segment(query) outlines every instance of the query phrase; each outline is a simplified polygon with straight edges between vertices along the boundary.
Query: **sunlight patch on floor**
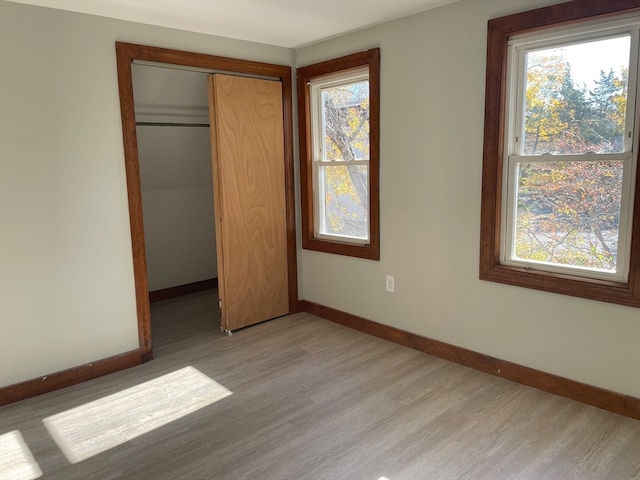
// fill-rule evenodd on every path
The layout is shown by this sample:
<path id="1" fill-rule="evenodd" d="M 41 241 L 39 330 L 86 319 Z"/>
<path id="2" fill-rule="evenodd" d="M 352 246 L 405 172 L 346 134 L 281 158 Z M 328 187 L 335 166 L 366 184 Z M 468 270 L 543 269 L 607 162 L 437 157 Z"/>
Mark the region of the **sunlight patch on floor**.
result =
<path id="1" fill-rule="evenodd" d="M 19 431 L 16 430 L 0 435 L 0 477 L 4 480 L 31 480 L 39 477 L 43 474 Z"/>
<path id="2" fill-rule="evenodd" d="M 189 366 L 155 379 L 103 398 L 46 418 L 42 420 L 51 435 L 71 463 L 77 463 L 135 438 L 185 416 L 232 394 L 233 393 L 193 367 Z"/>

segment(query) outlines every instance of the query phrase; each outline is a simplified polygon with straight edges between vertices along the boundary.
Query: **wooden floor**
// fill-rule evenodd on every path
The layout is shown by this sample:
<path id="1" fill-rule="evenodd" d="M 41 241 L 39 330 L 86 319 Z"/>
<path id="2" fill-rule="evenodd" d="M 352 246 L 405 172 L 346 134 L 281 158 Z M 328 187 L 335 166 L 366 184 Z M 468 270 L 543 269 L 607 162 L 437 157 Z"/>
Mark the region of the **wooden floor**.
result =
<path id="1" fill-rule="evenodd" d="M 213 290 L 153 304 L 152 315 L 155 360 L 144 365 L 0 409 L 0 434 L 19 429 L 46 479 L 111 479 L 330 480 L 544 479 L 617 480 L 640 479 L 640 422 L 494 377 L 381 340 L 304 313 L 285 317 L 242 330 L 228 338 L 220 333 L 214 315 L 217 299 Z M 215 403 L 79 463 L 70 464 L 44 426 L 43 419 L 156 378 L 190 365 L 234 393 Z"/>

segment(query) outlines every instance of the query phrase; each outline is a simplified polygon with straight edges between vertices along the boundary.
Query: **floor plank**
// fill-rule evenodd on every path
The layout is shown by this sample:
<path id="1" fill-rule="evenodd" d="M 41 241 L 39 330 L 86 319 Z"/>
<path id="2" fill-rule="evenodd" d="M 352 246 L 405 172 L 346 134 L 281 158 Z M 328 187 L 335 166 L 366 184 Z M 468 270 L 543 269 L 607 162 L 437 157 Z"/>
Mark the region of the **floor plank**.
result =
<path id="1" fill-rule="evenodd" d="M 493 479 L 523 479 L 640 480 L 640 422 L 478 372 L 347 328 L 302 312 L 241 330 L 228 337 L 219 332 L 216 291 L 208 291 L 152 304 L 152 319 L 155 360 L 144 365 L 0 408 L 0 434 L 18 429 L 47 479 L 219 479 L 356 480 Z M 70 464 L 43 424 L 43 419 L 130 388 L 191 365 L 234 394 L 154 430 L 76 464 Z"/>

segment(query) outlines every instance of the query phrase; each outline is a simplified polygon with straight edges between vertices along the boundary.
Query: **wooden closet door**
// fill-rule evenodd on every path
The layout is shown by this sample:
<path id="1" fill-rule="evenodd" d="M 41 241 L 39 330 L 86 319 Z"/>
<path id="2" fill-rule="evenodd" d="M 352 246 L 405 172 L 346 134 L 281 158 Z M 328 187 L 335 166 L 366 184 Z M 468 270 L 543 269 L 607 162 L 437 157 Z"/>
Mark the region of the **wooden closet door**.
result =
<path id="1" fill-rule="evenodd" d="M 219 286 L 221 305 L 221 326 L 223 330 L 231 331 L 288 313 L 288 294 L 283 123 L 281 82 L 215 74 L 209 76 L 209 104 L 216 227 Z"/>

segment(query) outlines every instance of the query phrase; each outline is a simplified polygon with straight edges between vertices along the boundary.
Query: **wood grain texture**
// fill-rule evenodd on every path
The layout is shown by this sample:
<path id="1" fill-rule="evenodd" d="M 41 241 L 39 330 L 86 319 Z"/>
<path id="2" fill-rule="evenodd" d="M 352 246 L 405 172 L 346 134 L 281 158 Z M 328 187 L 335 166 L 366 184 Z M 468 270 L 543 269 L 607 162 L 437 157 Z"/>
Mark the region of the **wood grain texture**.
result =
<path id="1" fill-rule="evenodd" d="M 152 304 L 156 358 L 153 362 L 0 409 L 0 432 L 19 430 L 47 480 L 146 480 L 205 479 L 228 480 L 379 480 L 382 476 L 392 480 L 452 479 L 459 480 L 546 480 L 569 479 L 592 480 L 640 479 L 640 422 L 487 374 L 303 313 L 284 317 L 242 330 L 228 338 L 220 333 L 210 313 L 218 298 L 209 291 Z M 45 430 L 41 420 L 182 369 L 189 364 L 234 393 L 225 399 L 77 464 L 70 464 Z"/>
<path id="2" fill-rule="evenodd" d="M 153 356 L 149 307 L 148 288 L 139 166 L 137 144 L 131 63 L 136 60 L 140 60 L 236 73 L 280 78 L 283 95 L 282 101 L 283 123 L 286 202 L 288 283 L 289 309 L 294 313 L 298 303 L 296 235 L 295 230 L 295 202 L 292 109 L 292 70 L 290 66 L 251 61 L 192 52 L 121 42 L 115 42 L 123 135 L 123 141 L 132 244 L 134 274 L 139 337 L 143 361 L 151 360 Z"/>
<path id="3" fill-rule="evenodd" d="M 288 293 L 289 303 L 289 313 L 296 313 L 300 311 L 298 299 L 297 247 L 296 204 L 295 187 L 294 150 L 293 109 L 293 89 L 292 72 L 290 69 L 288 74 L 281 76 L 283 109 L 283 133 L 285 188 L 286 216 L 287 244 L 287 260 L 289 289 Z"/>
<path id="4" fill-rule="evenodd" d="M 636 419 L 640 419 L 638 408 L 640 400 L 635 398 L 520 365 L 436 340 L 424 337 L 308 301 L 303 301 L 303 310 L 313 314 L 371 335 L 451 361 L 479 371 L 504 378 L 531 387 Z"/>
<path id="5" fill-rule="evenodd" d="M 480 264 L 479 275 L 480 279 L 635 307 L 640 307 L 640 169 L 636 168 L 634 211 L 631 228 L 632 232 L 629 275 L 626 283 L 594 280 L 567 275 L 532 270 L 500 264 L 500 230 L 502 218 L 501 208 L 504 149 L 504 131 L 506 96 L 507 43 L 511 35 L 538 30 L 551 26 L 567 25 L 583 20 L 609 17 L 616 14 L 640 11 L 638 0 L 614 0 L 605 2 L 597 0 L 575 0 L 491 20 L 488 25 L 486 83 L 481 212 Z"/>
<path id="6" fill-rule="evenodd" d="M 170 287 L 149 292 L 149 300 L 151 303 L 194 293 L 206 290 L 218 288 L 218 278 L 213 278 L 181 285 Z"/>
<path id="7" fill-rule="evenodd" d="M 134 277 L 139 343 L 143 361 L 150 361 L 153 357 L 148 290 L 148 283 L 141 189 L 134 102 L 131 64 L 134 58 L 131 47 L 125 44 L 116 43 L 116 51 L 120 102 L 128 202 L 132 249 Z"/>
<path id="8" fill-rule="evenodd" d="M 111 395 L 47 417 L 42 420 L 49 433 L 71 463 L 78 463 L 162 427 L 187 415 L 227 397 L 231 392 L 191 366 L 187 366 Z"/>
<path id="9" fill-rule="evenodd" d="M 219 192 L 215 200 L 218 237 L 218 264 L 223 285 L 220 291 L 222 306 L 222 325 L 225 330 L 234 330 L 289 313 L 285 188 L 282 104 L 281 86 L 279 82 L 218 74 L 210 76 L 210 114 L 212 154 L 214 177 L 214 190 Z"/>
<path id="10" fill-rule="evenodd" d="M 136 350 L 111 357 L 62 371 L 53 373 L 27 381 L 0 388 L 0 406 L 20 401 L 57 390 L 106 375 L 138 365 L 142 362 L 142 353 Z"/>

